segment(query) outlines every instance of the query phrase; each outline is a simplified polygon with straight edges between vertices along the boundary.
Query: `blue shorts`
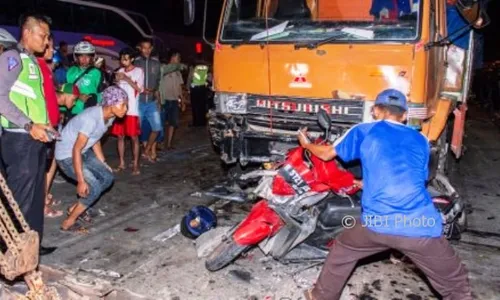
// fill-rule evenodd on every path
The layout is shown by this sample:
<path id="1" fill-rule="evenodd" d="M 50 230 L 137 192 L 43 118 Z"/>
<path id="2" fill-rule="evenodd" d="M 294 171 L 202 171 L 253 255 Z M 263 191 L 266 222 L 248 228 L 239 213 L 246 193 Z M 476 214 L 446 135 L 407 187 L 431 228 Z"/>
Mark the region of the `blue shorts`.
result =
<path id="1" fill-rule="evenodd" d="M 179 116 L 179 112 L 180 108 L 179 107 L 178 100 L 166 100 L 165 103 L 162 108 L 162 112 L 164 115 L 165 121 L 168 122 L 168 125 L 173 127 L 176 128 L 178 127 Z"/>
<path id="2" fill-rule="evenodd" d="M 148 102 L 144 102 L 140 101 L 139 104 L 139 116 L 141 120 L 141 124 L 146 119 L 150 126 L 152 131 L 161 132 L 163 128 L 161 120 L 160 112 L 158 110 L 157 105 L 155 101 Z"/>

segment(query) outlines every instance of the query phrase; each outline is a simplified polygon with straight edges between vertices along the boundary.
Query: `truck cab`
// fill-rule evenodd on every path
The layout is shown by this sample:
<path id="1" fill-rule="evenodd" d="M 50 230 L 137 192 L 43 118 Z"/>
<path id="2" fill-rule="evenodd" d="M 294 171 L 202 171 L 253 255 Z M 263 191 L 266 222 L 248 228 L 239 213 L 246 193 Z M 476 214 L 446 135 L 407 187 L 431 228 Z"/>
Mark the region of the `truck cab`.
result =
<path id="1" fill-rule="evenodd" d="M 434 170 L 443 172 L 451 150 L 458 158 L 462 153 L 462 136 L 474 54 L 474 29 L 486 25 L 487 17 L 480 3 L 475 1 L 410 0 L 225 0 L 214 49 L 214 72 L 215 108 L 209 112 L 209 130 L 214 146 L 219 150 L 222 161 L 229 164 L 238 162 L 242 164 L 271 162 L 282 159 L 287 150 L 297 145 L 296 133 L 299 128 L 307 126 L 312 137 L 319 136 L 321 132 L 315 116 L 321 108 L 331 116 L 332 142 L 357 123 L 372 121 L 371 108 L 378 93 L 389 88 L 397 89 L 407 95 L 409 106 L 407 125 L 421 131 L 432 143 Z M 450 13 L 456 13 L 464 25 L 458 30 L 449 23 Z M 458 46 L 453 39 L 456 34 L 467 41 Z"/>

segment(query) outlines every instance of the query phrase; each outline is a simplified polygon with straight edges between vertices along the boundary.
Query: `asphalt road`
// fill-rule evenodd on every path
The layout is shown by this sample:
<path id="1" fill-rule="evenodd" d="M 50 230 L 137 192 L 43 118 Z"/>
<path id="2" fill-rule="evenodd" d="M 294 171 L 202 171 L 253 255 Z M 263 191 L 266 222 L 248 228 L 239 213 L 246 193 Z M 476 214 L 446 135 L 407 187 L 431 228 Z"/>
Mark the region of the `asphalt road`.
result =
<path id="1" fill-rule="evenodd" d="M 102 197 L 95 208 L 101 214 L 87 237 L 60 232 L 59 227 L 62 218 L 46 220 L 44 245 L 60 247 L 53 255 L 42 257 L 42 263 L 74 270 L 100 270 L 102 277 L 112 281 L 117 285 L 154 299 L 294 299 L 300 299 L 302 290 L 311 285 L 322 266 L 282 265 L 264 257 L 259 250 L 254 250 L 225 269 L 215 273 L 210 273 L 204 269 L 204 261 L 197 257 L 193 241 L 175 233 L 175 228 L 184 213 L 191 207 L 198 204 L 211 204 L 215 201 L 198 193 L 223 180 L 224 176 L 219 160 L 211 147 L 205 129 L 188 128 L 184 122 L 177 136 L 178 147 L 175 151 L 162 153 L 159 161 L 155 164 L 143 162 L 142 175 L 134 177 L 127 171 L 117 174 L 115 183 L 111 190 Z M 469 218 L 469 231 L 455 247 L 470 272 L 470 277 L 477 299 L 500 299 L 500 229 L 499 215 L 500 211 L 500 141 L 497 127 L 478 113 L 474 113 L 467 123 L 466 154 L 454 168 L 452 181 L 471 206 Z M 343 299 L 436 299 L 423 279 L 411 269 L 403 265 L 395 265 L 385 259 L 361 265 L 352 276 L 344 292 Z M 54 196 L 63 201 L 62 208 L 68 207 L 75 199 L 75 186 L 69 183 L 55 183 L 53 189 Z M 234 207 L 234 212 L 220 214 L 220 226 L 232 226 L 245 215 L 245 211 Z M 110 138 L 105 146 L 108 159 L 116 161 L 115 140 Z"/>

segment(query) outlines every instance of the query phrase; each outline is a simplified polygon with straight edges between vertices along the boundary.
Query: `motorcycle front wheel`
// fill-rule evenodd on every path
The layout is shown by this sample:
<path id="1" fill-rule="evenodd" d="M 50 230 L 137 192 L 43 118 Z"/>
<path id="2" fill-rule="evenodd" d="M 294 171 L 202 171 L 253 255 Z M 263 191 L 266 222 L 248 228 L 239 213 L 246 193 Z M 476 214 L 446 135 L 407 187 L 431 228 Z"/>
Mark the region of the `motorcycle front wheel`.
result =
<path id="1" fill-rule="evenodd" d="M 250 246 L 237 244 L 232 238 L 229 238 L 223 241 L 222 241 L 206 260 L 205 265 L 206 269 L 212 272 L 217 271 L 223 268 L 228 265 L 238 257 L 244 252 L 250 248 Z"/>

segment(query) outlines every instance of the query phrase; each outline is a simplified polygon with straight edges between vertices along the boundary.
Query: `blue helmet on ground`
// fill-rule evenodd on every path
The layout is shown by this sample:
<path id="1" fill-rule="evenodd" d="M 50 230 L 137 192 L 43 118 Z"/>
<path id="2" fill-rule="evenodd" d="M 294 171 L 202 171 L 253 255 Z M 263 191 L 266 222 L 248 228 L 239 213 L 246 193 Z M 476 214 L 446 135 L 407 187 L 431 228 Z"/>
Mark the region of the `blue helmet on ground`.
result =
<path id="1" fill-rule="evenodd" d="M 195 206 L 188 211 L 181 221 L 180 228 L 181 233 L 185 236 L 189 238 L 194 239 L 198 237 L 202 234 L 217 226 L 217 218 L 214 212 L 209 208 L 205 206 Z"/>

